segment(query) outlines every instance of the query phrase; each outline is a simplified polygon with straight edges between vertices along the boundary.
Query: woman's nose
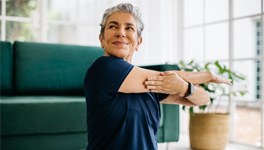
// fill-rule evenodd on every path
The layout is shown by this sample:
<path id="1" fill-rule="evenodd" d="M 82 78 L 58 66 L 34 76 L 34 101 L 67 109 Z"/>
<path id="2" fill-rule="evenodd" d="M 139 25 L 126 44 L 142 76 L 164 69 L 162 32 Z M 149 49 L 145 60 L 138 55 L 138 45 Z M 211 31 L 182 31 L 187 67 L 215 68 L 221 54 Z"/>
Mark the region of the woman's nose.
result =
<path id="1" fill-rule="evenodd" d="M 119 37 L 125 37 L 125 30 L 121 28 L 122 29 L 118 29 L 116 33 L 116 36 Z"/>

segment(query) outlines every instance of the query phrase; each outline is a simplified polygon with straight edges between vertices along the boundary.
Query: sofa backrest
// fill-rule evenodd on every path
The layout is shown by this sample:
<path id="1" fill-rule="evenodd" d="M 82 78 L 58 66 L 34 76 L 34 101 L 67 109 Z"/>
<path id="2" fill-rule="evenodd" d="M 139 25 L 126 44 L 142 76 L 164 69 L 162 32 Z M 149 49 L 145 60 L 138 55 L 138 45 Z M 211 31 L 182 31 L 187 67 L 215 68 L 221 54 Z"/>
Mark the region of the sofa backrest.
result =
<path id="1" fill-rule="evenodd" d="M 73 45 L 53 44 L 38 43 L 28 42 L 20 42 L 16 41 L 13 46 L 14 48 L 14 54 L 15 62 L 14 60 L 15 71 L 14 69 L 15 75 L 14 84 L 16 93 L 20 95 L 83 95 L 83 82 L 85 74 L 89 66 L 99 57 L 103 55 L 103 51 L 100 47 L 82 46 Z"/>
<path id="2" fill-rule="evenodd" d="M 11 95 L 13 92 L 13 52 L 11 43 L 9 42 L 0 41 L 0 79 L 0 95 Z"/>

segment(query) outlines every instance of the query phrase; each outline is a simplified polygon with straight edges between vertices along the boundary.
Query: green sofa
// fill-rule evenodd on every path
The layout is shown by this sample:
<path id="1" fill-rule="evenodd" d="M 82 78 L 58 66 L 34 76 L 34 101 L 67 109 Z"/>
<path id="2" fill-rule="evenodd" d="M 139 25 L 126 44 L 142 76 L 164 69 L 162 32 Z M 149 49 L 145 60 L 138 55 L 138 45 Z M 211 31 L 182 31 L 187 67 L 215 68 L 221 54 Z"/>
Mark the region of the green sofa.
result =
<path id="1" fill-rule="evenodd" d="M 1 78 L 0 83 L 1 94 L 0 98 L 1 120 L 1 150 L 36 150 L 66 150 L 85 149 L 87 143 L 86 116 L 86 109 L 85 100 L 83 92 L 83 80 L 87 69 L 94 60 L 103 54 L 102 48 L 97 47 L 70 45 L 24 42 L 15 41 L 14 43 L 0 41 L 0 54 L 1 58 L 0 71 Z M 179 137 L 179 105 L 164 105 L 161 105 L 161 120 L 158 135 L 158 142 L 165 142 L 178 141 Z M 144 66 L 142 67 L 161 71 L 178 69 L 176 65 L 172 65 L 164 64 L 165 65 Z"/>

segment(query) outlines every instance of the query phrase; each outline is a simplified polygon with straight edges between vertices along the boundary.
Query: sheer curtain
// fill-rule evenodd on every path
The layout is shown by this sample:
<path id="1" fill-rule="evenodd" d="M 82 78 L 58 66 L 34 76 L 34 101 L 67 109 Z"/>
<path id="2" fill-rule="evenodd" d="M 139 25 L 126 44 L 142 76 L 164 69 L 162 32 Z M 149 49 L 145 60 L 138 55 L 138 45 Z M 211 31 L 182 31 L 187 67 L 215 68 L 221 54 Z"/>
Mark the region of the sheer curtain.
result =
<path id="1" fill-rule="evenodd" d="M 98 37 L 100 29 L 100 23 L 104 10 L 119 3 L 124 3 L 128 2 L 140 8 L 145 26 L 145 30 L 143 32 L 143 43 L 140 48 L 139 52 L 135 53 L 134 62 L 135 65 L 145 65 L 167 63 L 173 63 L 177 62 L 178 54 L 178 23 L 179 25 L 178 16 L 178 4 L 180 0 L 162 0 L 164 1 L 156 0 L 85 0 L 76 0 L 72 1 L 58 0 L 36 0 L 14 1 L 2 0 L 0 6 L 4 13 L 0 15 L 1 25 L 1 40 L 15 41 L 16 40 L 55 43 L 68 44 L 85 45 L 100 46 Z"/>
<path id="2" fill-rule="evenodd" d="M 134 65 L 145 65 L 165 63 L 173 63 L 177 62 L 178 48 L 177 36 L 178 34 L 178 15 L 177 8 L 178 6 L 177 1 L 169 0 L 164 1 L 154 0 L 136 0 L 132 1 L 126 0 L 86 0 L 69 1 L 67 2 L 63 0 L 47 0 L 48 10 L 47 9 L 48 16 L 48 32 L 46 41 L 87 45 L 93 45 L 100 46 L 98 38 L 100 28 L 99 26 L 104 10 L 117 4 L 129 2 L 140 9 L 142 13 L 142 18 L 145 25 L 145 28 L 142 35 L 143 37 L 143 42 L 138 52 L 135 53 L 133 61 Z M 63 18 L 53 17 L 57 13 L 65 17 Z M 63 26 L 66 29 L 62 29 Z"/>

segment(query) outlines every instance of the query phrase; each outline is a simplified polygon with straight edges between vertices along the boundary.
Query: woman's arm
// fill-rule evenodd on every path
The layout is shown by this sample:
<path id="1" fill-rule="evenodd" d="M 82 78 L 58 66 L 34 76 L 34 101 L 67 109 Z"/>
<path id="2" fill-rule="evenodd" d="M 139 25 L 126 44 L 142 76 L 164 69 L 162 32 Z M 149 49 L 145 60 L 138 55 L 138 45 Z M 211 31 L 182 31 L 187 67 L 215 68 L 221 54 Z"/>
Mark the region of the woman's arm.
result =
<path id="1" fill-rule="evenodd" d="M 204 89 L 197 86 L 195 86 L 194 92 L 192 96 L 190 96 L 187 98 L 182 98 L 183 96 L 186 92 L 188 87 L 188 83 L 175 73 L 167 75 L 162 76 L 163 80 L 164 81 L 158 81 L 160 82 L 153 81 L 153 83 L 160 83 L 160 86 L 156 86 L 154 85 L 151 89 L 150 86 L 152 85 L 152 81 L 147 81 L 147 79 L 154 76 L 157 77 L 161 74 L 163 74 L 161 72 L 145 69 L 138 67 L 135 66 L 131 71 L 123 82 L 119 89 L 119 92 L 127 93 L 131 93 L 154 92 L 170 94 L 165 100 L 164 102 L 177 104 L 192 105 L 202 105 L 208 102 L 209 98 L 208 94 Z M 156 88 L 156 90 L 154 89 L 152 88 Z"/>
<path id="2" fill-rule="evenodd" d="M 190 82 L 194 84 L 199 84 L 211 82 L 216 83 L 220 83 L 231 84 L 231 80 L 222 78 L 223 77 L 217 76 L 218 75 L 212 73 L 212 72 L 205 71 L 201 72 L 194 72 L 178 71 L 171 71 L 174 72 L 177 74 L 186 81 Z"/>
<path id="3" fill-rule="evenodd" d="M 147 87 L 151 92 L 164 93 L 171 94 L 164 101 L 171 103 L 177 104 L 192 105 L 203 105 L 209 102 L 210 98 L 208 93 L 202 88 L 198 86 L 194 86 L 194 91 L 192 95 L 187 97 L 188 98 L 184 98 L 184 96 L 188 88 L 188 85 L 186 81 L 184 81 L 185 83 L 181 88 L 178 82 L 177 78 L 180 78 L 178 74 L 174 72 L 164 72 L 166 73 L 162 73 L 161 72 L 162 76 L 157 76 L 148 78 L 148 79 L 145 83 Z M 180 91 L 179 88 L 183 90 L 183 92 L 177 92 Z M 204 79 L 205 83 L 208 80 Z"/>
<path id="4" fill-rule="evenodd" d="M 150 92 L 150 89 L 146 87 L 146 82 L 148 78 L 160 76 L 159 75 L 162 73 L 157 71 L 145 69 L 135 66 L 134 67 L 127 76 L 121 85 L 118 91 L 120 92 L 127 93 L 137 93 Z M 178 76 L 174 76 L 171 80 L 167 80 L 167 82 L 170 82 L 171 87 L 169 87 L 166 89 L 164 89 L 163 93 L 170 94 L 185 94 L 186 90 L 188 86 L 188 83 Z M 173 87 L 175 88 L 170 88 Z"/>
<path id="5" fill-rule="evenodd" d="M 124 93 L 138 93 L 149 92 L 150 90 L 146 88 L 145 84 L 143 83 L 147 80 L 146 79 L 152 76 L 156 76 L 160 75 L 160 72 L 152 70 L 145 69 L 135 66 L 133 68 L 127 76 L 121 85 L 118 91 Z"/>
<path id="6" fill-rule="evenodd" d="M 208 103 L 210 99 L 209 94 L 202 88 L 198 86 L 195 86 L 195 92 L 190 96 L 186 98 L 183 97 L 178 95 L 179 94 L 170 94 L 168 97 L 161 101 L 161 103 L 172 104 L 179 104 L 187 106 L 199 106 L 204 105 Z"/>
<path id="7" fill-rule="evenodd" d="M 169 96 L 160 102 L 160 103 L 165 104 L 176 104 L 188 106 L 198 106 L 196 105 L 185 98 L 179 96 L 175 94 L 170 94 Z"/>
<path id="8" fill-rule="evenodd" d="M 186 81 L 190 82 L 196 85 L 198 84 L 205 83 L 210 82 L 208 81 L 212 80 L 212 76 L 210 72 L 194 72 L 178 71 L 172 71 L 172 73 L 176 73 L 177 74 Z"/>

